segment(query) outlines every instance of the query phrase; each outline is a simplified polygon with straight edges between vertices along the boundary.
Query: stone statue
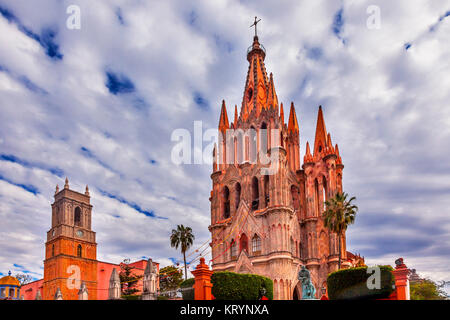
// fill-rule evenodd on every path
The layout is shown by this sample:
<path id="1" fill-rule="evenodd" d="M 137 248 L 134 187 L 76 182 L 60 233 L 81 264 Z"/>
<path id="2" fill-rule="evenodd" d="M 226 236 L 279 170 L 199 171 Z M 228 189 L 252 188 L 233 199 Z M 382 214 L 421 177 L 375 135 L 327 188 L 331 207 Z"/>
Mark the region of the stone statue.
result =
<path id="1" fill-rule="evenodd" d="M 302 286 L 302 299 L 315 299 L 315 296 L 316 290 L 313 285 L 311 281 L 311 278 L 309 270 L 304 266 L 301 266 L 301 270 L 298 273 L 298 279 L 300 282 Z"/>

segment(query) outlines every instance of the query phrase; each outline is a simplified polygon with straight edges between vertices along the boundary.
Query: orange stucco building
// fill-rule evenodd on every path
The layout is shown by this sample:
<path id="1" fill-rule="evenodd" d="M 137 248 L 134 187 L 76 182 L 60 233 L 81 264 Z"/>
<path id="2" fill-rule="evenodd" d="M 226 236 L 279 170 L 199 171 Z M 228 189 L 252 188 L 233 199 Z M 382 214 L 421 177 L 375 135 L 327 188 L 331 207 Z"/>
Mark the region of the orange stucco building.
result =
<path id="1" fill-rule="evenodd" d="M 108 291 L 113 268 L 119 274 L 121 270 L 120 264 L 97 261 L 97 250 L 96 235 L 92 228 L 92 206 L 90 202 L 89 188 L 87 186 L 84 194 L 70 189 L 67 178 L 63 189 L 59 190 L 58 185 L 54 196 L 55 200 L 52 206 L 52 217 L 51 227 L 47 234 L 47 240 L 45 244 L 44 278 L 24 285 L 21 289 L 21 294 L 25 300 L 41 299 L 48 300 L 53 300 L 57 294 L 61 294 L 63 300 L 78 300 L 80 288 L 83 282 L 87 290 L 89 300 L 108 300 Z M 140 260 L 129 264 L 135 275 L 143 276 L 148 260 Z M 138 281 L 135 287 L 140 295 L 143 291 L 143 278 Z M 152 262 L 158 273 L 160 264 Z"/>

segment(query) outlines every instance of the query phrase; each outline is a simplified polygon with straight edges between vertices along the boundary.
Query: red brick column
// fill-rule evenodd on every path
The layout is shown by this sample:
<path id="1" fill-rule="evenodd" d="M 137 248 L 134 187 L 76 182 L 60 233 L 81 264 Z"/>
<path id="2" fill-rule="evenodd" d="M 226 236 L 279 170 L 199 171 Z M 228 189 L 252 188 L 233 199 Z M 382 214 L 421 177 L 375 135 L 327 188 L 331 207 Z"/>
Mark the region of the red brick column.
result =
<path id="1" fill-rule="evenodd" d="M 205 259 L 202 257 L 199 264 L 194 271 L 190 272 L 194 275 L 195 281 L 194 287 L 195 293 L 195 300 L 212 300 L 212 296 L 211 289 L 212 291 L 211 276 L 213 271 L 209 269 L 208 265 L 205 264 Z"/>
<path id="2" fill-rule="evenodd" d="M 403 263 L 403 259 L 401 258 L 396 261 L 396 266 L 394 271 L 393 272 L 395 279 L 395 283 L 397 300 L 410 300 L 410 293 L 409 282 L 408 277 L 409 271 L 405 264 Z"/>

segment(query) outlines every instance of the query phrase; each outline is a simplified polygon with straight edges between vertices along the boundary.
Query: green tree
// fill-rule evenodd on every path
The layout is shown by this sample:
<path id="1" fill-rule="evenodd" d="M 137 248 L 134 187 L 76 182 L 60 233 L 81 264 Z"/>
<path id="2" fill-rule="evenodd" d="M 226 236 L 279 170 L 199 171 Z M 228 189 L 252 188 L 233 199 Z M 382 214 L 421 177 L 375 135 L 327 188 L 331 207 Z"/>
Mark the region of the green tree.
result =
<path id="1" fill-rule="evenodd" d="M 160 270 L 160 291 L 162 296 L 174 296 L 174 293 L 164 294 L 165 291 L 171 291 L 175 290 L 179 288 L 182 281 L 183 273 L 182 271 L 173 266 L 168 266 L 161 269 Z"/>
<path id="2" fill-rule="evenodd" d="M 140 291 L 136 288 L 138 281 L 144 276 L 140 275 L 137 275 L 133 273 L 133 269 L 137 269 L 135 267 L 131 266 L 130 265 L 130 261 L 129 259 L 125 259 L 120 265 L 121 270 L 119 274 L 121 285 L 121 289 L 124 296 L 128 296 L 133 295 L 137 292 Z"/>
<path id="3" fill-rule="evenodd" d="M 25 274 L 19 274 L 21 273 L 17 274 L 16 273 L 15 277 L 20 283 L 22 285 L 29 283 L 33 281 L 33 277 L 29 275 Z"/>
<path id="4" fill-rule="evenodd" d="M 410 283 L 410 300 L 443 300 L 448 298 L 447 294 L 442 290 L 443 285 L 439 285 L 433 281 L 429 279 L 424 279 L 418 282 Z"/>
<path id="5" fill-rule="evenodd" d="M 185 272 L 185 279 L 186 281 L 187 277 L 186 252 L 192 245 L 195 238 L 190 227 L 185 227 L 182 225 L 178 225 L 176 231 L 174 228 L 172 231 L 172 235 L 171 233 L 170 240 L 171 246 L 176 248 L 177 250 L 180 246 L 181 247 L 181 251 L 183 255 L 184 260 Z"/>
<path id="6" fill-rule="evenodd" d="M 338 269 L 342 268 L 341 267 L 341 255 L 342 257 L 341 249 L 341 239 L 348 226 L 349 225 L 354 223 L 356 214 L 358 210 L 357 206 L 351 203 L 357 198 L 353 197 L 347 200 L 348 194 L 338 192 L 335 196 L 325 201 L 326 208 L 322 215 L 324 219 L 324 224 L 326 228 L 338 235 L 339 256 Z"/>

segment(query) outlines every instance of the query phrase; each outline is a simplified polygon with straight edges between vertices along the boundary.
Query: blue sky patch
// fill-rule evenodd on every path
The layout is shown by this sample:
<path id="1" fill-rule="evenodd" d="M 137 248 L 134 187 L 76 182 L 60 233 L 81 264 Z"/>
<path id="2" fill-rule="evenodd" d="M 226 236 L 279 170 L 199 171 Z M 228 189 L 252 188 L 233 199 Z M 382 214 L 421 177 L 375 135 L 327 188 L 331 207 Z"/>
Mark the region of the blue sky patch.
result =
<path id="1" fill-rule="evenodd" d="M 344 24 L 343 13 L 343 8 L 339 9 L 341 10 L 338 10 L 334 17 L 334 18 L 332 26 L 333 33 L 340 39 L 341 39 L 341 32 L 343 28 Z"/>
<path id="2" fill-rule="evenodd" d="M 115 13 L 118 20 L 121 25 L 124 25 L 124 20 L 122 10 L 120 7 L 116 9 Z"/>
<path id="3" fill-rule="evenodd" d="M 122 74 L 117 73 L 110 71 L 106 71 L 107 80 L 105 84 L 111 93 L 115 95 L 120 94 L 131 93 L 135 91 L 135 87 L 133 82 L 126 76 Z"/>
<path id="4" fill-rule="evenodd" d="M 199 108 L 200 106 L 200 109 L 205 110 L 209 109 L 209 102 L 203 96 L 200 92 L 195 92 L 193 98 L 194 101 Z"/>
<path id="5" fill-rule="evenodd" d="M 0 176 L 0 180 L 4 181 L 10 184 L 14 185 L 23 189 L 24 190 L 34 194 L 35 195 L 40 194 L 40 192 L 38 188 L 30 184 L 22 184 L 13 182 L 13 181 L 6 178 L 1 175 Z"/>
<path id="6" fill-rule="evenodd" d="M 53 174 L 59 177 L 61 177 L 64 175 L 64 171 L 62 169 L 55 167 L 50 167 L 36 163 L 33 163 L 23 159 L 19 158 L 14 155 L 8 154 L 0 154 L 0 160 L 16 163 L 24 167 L 32 169 L 32 168 L 36 168 L 48 171 Z"/>
<path id="7" fill-rule="evenodd" d="M 313 60 L 318 60 L 322 57 L 323 53 L 322 49 L 319 47 L 315 47 L 307 49 L 307 57 Z"/>
<path id="8" fill-rule="evenodd" d="M 62 60 L 63 54 L 59 50 L 59 46 L 55 40 L 56 34 L 56 30 L 49 28 L 43 29 L 40 35 L 36 33 L 26 26 L 9 10 L 0 6 L 0 14 L 11 23 L 15 23 L 20 31 L 24 33 L 24 34 L 38 42 L 45 51 L 46 55 L 51 58 L 55 60 Z"/>
<path id="9" fill-rule="evenodd" d="M 164 217 L 162 217 L 156 216 L 153 210 L 145 210 L 135 203 L 127 200 L 119 196 L 110 193 L 106 191 L 102 190 L 99 189 L 99 192 L 103 195 L 116 200 L 126 205 L 147 216 L 147 217 L 163 219 L 168 219 Z"/>
<path id="10" fill-rule="evenodd" d="M 41 94 L 48 94 L 48 92 L 38 86 L 25 76 L 20 76 L 18 79 L 27 89 L 33 92 Z"/>

